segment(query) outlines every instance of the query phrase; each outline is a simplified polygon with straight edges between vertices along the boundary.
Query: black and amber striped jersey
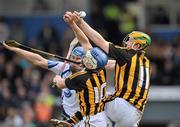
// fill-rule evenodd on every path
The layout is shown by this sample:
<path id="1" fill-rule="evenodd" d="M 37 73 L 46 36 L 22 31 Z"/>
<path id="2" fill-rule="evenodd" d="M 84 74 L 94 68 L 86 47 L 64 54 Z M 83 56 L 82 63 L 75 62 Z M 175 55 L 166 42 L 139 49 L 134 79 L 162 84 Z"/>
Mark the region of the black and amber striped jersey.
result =
<path id="1" fill-rule="evenodd" d="M 82 113 L 79 111 L 77 111 L 74 115 L 69 118 L 71 119 L 66 120 L 73 125 L 77 124 L 79 122 L 83 119 Z"/>
<path id="2" fill-rule="evenodd" d="M 106 90 L 106 74 L 105 69 L 100 69 L 96 71 L 90 71 L 85 70 L 81 72 L 78 72 L 72 75 L 65 79 L 65 83 L 68 89 L 76 90 L 78 92 L 79 98 L 80 110 L 83 116 L 90 115 L 94 115 L 104 110 L 104 104 L 102 101 L 105 96 Z"/>
<path id="3" fill-rule="evenodd" d="M 117 96 L 123 98 L 129 102 L 141 111 L 144 111 L 144 107 L 147 101 L 147 97 L 149 89 L 150 77 L 150 61 L 144 55 L 144 53 L 133 50 L 129 50 L 123 47 L 116 46 L 110 43 L 109 46 L 109 53 L 108 55 L 116 60 L 115 71 L 115 91 L 116 89 L 115 96 Z"/>

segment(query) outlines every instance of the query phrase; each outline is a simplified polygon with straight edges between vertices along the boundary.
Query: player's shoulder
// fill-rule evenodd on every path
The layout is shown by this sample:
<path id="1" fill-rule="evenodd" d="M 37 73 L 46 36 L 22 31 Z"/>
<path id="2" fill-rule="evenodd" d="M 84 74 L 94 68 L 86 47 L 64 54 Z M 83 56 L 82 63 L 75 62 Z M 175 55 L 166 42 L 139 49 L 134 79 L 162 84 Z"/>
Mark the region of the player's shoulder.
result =
<path id="1" fill-rule="evenodd" d="M 64 71 L 66 69 L 70 69 L 71 65 L 69 63 L 65 63 L 65 67 Z"/>
<path id="2" fill-rule="evenodd" d="M 52 68 L 58 65 L 60 63 L 58 61 L 50 60 L 48 60 L 48 64 L 47 62 L 48 66 L 48 68 Z"/>
<path id="3" fill-rule="evenodd" d="M 70 79 L 78 78 L 82 78 L 83 76 L 87 74 L 87 71 L 83 71 L 85 70 L 81 71 L 80 71 L 73 74 L 68 77 Z"/>

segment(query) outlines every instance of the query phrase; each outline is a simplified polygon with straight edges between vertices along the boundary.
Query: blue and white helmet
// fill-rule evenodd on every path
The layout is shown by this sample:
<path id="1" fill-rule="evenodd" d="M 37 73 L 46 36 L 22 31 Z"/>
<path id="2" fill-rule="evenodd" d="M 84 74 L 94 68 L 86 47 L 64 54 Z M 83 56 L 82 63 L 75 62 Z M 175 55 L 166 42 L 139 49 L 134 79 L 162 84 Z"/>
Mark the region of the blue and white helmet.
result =
<path id="1" fill-rule="evenodd" d="M 87 67 L 85 68 L 92 69 L 104 68 L 104 67 L 107 63 L 108 62 L 108 58 L 106 54 L 100 49 L 96 47 L 94 48 L 93 48 L 87 51 L 87 52 L 84 58 L 83 59 L 83 64 Z"/>
<path id="2" fill-rule="evenodd" d="M 78 46 L 76 47 L 72 50 L 71 56 L 72 55 L 77 56 L 82 58 L 85 54 L 83 47 L 79 46 Z"/>

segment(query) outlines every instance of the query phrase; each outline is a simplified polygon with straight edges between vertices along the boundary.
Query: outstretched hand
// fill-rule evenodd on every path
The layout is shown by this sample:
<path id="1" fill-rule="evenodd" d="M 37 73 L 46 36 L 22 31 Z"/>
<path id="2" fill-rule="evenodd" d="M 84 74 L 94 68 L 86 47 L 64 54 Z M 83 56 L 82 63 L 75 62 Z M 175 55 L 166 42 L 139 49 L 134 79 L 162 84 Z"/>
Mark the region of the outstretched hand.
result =
<path id="1" fill-rule="evenodd" d="M 76 11 L 74 11 L 72 17 L 73 15 L 73 18 L 74 22 L 78 24 L 78 22 L 79 24 L 82 19 L 80 16 L 80 13 Z"/>
<path id="2" fill-rule="evenodd" d="M 68 11 L 64 14 L 63 18 L 66 23 L 70 25 L 74 24 L 73 23 L 73 13 Z"/>
<path id="3" fill-rule="evenodd" d="M 80 17 L 80 13 L 76 11 L 73 12 L 73 13 L 69 11 L 68 11 L 64 14 L 63 18 L 66 23 L 70 25 L 73 25 L 73 23 L 77 23 L 75 24 L 81 23 L 79 22 L 83 19 Z"/>

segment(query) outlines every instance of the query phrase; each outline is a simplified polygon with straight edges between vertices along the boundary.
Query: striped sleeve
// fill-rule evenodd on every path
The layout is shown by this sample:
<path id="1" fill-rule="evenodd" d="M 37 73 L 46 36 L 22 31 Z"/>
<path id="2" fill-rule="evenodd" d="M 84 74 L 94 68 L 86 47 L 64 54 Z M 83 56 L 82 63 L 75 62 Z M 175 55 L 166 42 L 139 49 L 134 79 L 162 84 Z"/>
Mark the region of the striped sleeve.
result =
<path id="1" fill-rule="evenodd" d="M 80 76 L 76 76 L 72 75 L 67 78 L 65 80 L 66 87 L 71 90 L 81 91 L 82 89 L 81 81 L 79 77 Z"/>
<path id="2" fill-rule="evenodd" d="M 78 123 L 78 122 L 82 120 L 83 117 L 80 111 L 78 111 L 68 120 L 66 121 L 74 125 Z"/>

